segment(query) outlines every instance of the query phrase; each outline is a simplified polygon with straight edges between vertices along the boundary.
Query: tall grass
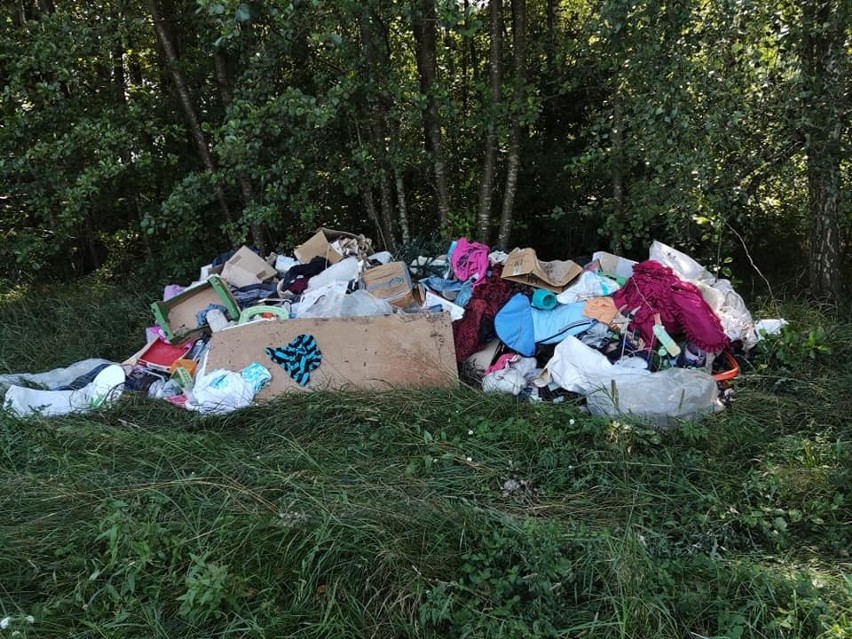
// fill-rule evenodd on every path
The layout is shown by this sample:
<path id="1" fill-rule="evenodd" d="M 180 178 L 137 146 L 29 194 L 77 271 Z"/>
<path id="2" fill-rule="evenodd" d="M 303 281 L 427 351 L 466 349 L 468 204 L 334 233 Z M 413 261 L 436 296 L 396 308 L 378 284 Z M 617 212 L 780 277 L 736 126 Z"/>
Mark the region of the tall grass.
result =
<path id="1" fill-rule="evenodd" d="M 469 390 L 296 394 L 223 417 L 204 417 L 142 398 L 126 396 L 114 409 L 86 416 L 24 421 L 0 415 L 0 616 L 19 637 L 557 637 L 852 637 L 852 581 L 850 577 L 852 438 L 849 416 L 852 324 L 824 312 L 797 306 L 783 309 L 804 331 L 823 323 L 826 347 L 812 359 L 807 341 L 789 337 L 782 346 L 794 354 L 778 363 L 768 348 L 736 384 L 736 400 L 727 412 L 664 433 L 622 420 L 590 418 L 575 405 L 522 404 Z M 94 355 L 120 359 L 141 346 L 150 296 L 132 289 L 92 283 L 74 290 L 8 295 L 0 305 L 0 369 L 41 370 Z"/>

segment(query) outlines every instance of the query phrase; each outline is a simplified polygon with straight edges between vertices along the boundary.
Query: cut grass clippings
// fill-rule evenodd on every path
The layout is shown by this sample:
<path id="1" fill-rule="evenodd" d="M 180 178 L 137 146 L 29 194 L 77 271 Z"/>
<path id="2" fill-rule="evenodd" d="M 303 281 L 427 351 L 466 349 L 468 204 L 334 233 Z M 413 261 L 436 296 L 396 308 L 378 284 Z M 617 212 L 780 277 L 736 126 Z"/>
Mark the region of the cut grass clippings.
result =
<path id="1" fill-rule="evenodd" d="M 85 416 L 26 420 L 0 415 L 0 595 L 0 637 L 215 637 L 672 637 L 852 637 L 852 579 L 850 575 L 852 442 L 850 420 L 852 324 L 795 306 L 787 317 L 803 314 L 802 329 L 823 323 L 827 350 L 811 358 L 807 339 L 786 338 L 787 362 L 777 362 L 767 348 L 736 383 L 736 401 L 722 414 L 661 432 L 622 420 L 591 418 L 574 405 L 524 404 L 470 390 L 294 394 L 223 417 L 205 417 L 127 393 L 113 409 Z M 141 346 L 148 299 L 134 289 L 95 284 L 89 294 L 48 292 L 0 302 L 0 369 L 41 371 L 91 356 L 121 359 Z"/>

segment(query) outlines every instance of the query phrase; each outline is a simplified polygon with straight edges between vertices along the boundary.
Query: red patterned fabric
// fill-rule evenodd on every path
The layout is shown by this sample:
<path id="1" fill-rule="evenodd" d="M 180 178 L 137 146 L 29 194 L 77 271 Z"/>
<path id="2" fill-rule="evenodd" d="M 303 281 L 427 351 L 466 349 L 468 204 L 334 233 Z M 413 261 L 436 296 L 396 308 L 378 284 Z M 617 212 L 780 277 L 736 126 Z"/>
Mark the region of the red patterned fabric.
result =
<path id="1" fill-rule="evenodd" d="M 719 353 L 729 344 L 719 319 L 704 299 L 696 286 L 677 277 L 669 267 L 652 260 L 648 260 L 634 266 L 632 275 L 624 286 L 612 295 L 615 304 L 624 314 L 631 313 L 638 307 L 630 327 L 638 329 L 649 347 L 656 342 L 653 332 L 655 314 L 659 314 L 663 325 L 672 338 L 684 333 L 690 342 L 709 352 Z"/>
<path id="2" fill-rule="evenodd" d="M 463 318 L 453 323 L 454 338 L 457 362 L 461 362 L 468 357 L 482 348 L 494 331 L 494 318 L 500 309 L 512 295 L 513 289 L 510 282 L 501 278 L 502 266 L 497 265 L 493 268 L 490 276 L 483 278 L 480 285 L 474 287 L 472 297 L 465 307 L 465 313 Z"/>

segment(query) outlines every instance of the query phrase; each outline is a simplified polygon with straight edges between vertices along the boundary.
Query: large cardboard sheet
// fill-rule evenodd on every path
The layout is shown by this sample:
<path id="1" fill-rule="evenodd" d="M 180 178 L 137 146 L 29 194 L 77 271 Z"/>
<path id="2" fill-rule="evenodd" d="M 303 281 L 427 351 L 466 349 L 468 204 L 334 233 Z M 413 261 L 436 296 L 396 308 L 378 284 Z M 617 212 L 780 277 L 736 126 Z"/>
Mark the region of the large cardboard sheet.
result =
<path id="1" fill-rule="evenodd" d="M 421 313 L 383 316 L 323 319 L 270 320 L 251 323 L 214 333 L 211 337 L 207 371 L 223 368 L 238 371 L 254 361 L 261 362 L 272 374 L 272 380 L 258 397 L 263 398 L 294 390 L 341 389 L 387 389 L 395 387 L 448 387 L 456 385 L 458 381 L 451 321 L 447 313 Z M 322 354 L 322 364 L 311 373 L 307 386 L 298 386 L 283 368 L 273 362 L 265 352 L 266 347 L 283 347 L 300 334 L 313 335 Z"/>

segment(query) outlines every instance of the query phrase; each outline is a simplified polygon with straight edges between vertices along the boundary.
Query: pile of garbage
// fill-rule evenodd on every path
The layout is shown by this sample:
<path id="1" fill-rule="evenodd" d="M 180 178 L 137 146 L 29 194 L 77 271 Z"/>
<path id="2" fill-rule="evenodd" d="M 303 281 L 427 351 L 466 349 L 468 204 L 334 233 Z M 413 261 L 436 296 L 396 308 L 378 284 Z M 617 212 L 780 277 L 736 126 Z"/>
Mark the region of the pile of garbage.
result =
<path id="1" fill-rule="evenodd" d="M 121 364 L 92 358 L 48 373 L 0 375 L 0 388 L 8 385 L 3 406 L 17 416 L 56 415 L 87 411 L 116 401 L 124 391 L 142 393 L 200 413 L 224 413 L 250 405 L 265 388 L 267 396 L 288 390 L 385 384 L 391 386 L 404 377 L 391 372 L 420 366 L 408 382 L 423 385 L 457 385 L 458 377 L 489 392 L 508 393 L 522 400 L 559 402 L 580 395 L 592 414 L 632 414 L 663 423 L 670 418 L 688 418 L 720 410 L 730 380 L 739 373 L 734 353 L 749 351 L 763 332 L 779 330 L 784 320 L 755 321 L 728 280 L 718 279 L 687 255 L 656 241 L 650 248 L 649 260 L 639 263 L 599 251 L 589 259 L 543 262 L 530 247 L 503 253 L 463 237 L 451 243 L 445 256 L 420 256 L 410 264 L 394 260 L 390 252 L 374 252 L 369 237 L 322 228 L 289 255 L 261 255 L 247 246 L 219 256 L 200 269 L 199 279 L 188 286 L 169 285 L 151 307 L 154 323 L 146 332 L 146 345 Z M 383 336 L 395 331 L 404 342 L 394 354 L 382 349 Z M 435 353 L 435 362 L 425 362 L 425 353 Z M 392 365 L 379 365 L 394 356 Z"/>

